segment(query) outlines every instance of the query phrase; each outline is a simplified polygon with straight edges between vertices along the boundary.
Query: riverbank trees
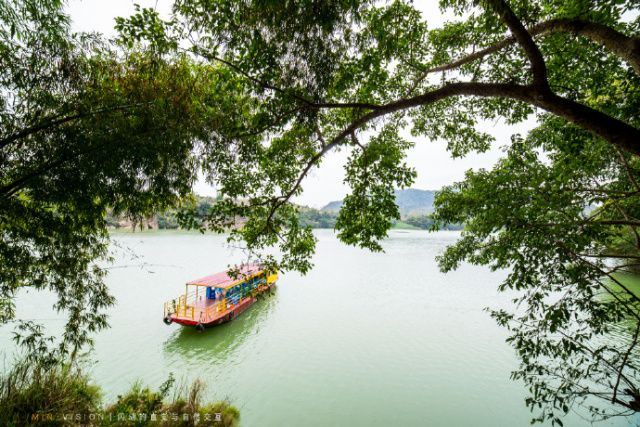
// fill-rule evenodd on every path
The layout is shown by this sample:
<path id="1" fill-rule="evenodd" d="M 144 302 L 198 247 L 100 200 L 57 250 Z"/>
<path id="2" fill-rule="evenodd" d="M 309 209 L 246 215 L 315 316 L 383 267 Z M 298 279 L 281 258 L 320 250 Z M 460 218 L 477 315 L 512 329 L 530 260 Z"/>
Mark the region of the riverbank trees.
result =
<path id="1" fill-rule="evenodd" d="M 102 280 L 106 271 L 100 267 L 109 259 L 105 215 L 106 208 L 135 220 L 176 204 L 189 193 L 196 176 L 195 151 L 216 121 L 209 100 L 217 91 L 219 72 L 215 67 L 196 65 L 184 55 L 174 54 L 169 58 L 149 49 L 128 49 L 106 41 L 96 34 L 72 34 L 61 1 L 4 1 L 0 2 L 0 89 L 0 266 L 0 323 L 17 322 L 18 341 L 28 346 L 31 355 L 55 354 L 74 356 L 85 344 L 90 344 L 92 333 L 108 325 L 104 309 L 114 302 Z M 57 297 L 54 307 L 68 316 L 68 323 L 52 347 L 49 338 L 37 323 L 15 318 L 14 299 L 17 292 L 27 288 L 51 290 Z"/>

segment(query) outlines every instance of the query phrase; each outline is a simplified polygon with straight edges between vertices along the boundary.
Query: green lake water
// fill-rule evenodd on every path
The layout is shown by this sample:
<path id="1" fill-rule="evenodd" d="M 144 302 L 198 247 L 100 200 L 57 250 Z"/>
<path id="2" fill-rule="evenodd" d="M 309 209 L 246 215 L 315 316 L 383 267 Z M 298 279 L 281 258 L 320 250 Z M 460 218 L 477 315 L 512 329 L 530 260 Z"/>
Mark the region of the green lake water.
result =
<path id="1" fill-rule="evenodd" d="M 242 260 L 242 252 L 226 247 L 224 236 L 168 232 L 113 234 L 117 259 L 106 280 L 118 303 L 110 311 L 111 328 L 97 335 L 91 374 L 112 399 L 138 379 L 155 388 L 172 373 L 184 383 L 199 377 L 207 383 L 207 398 L 227 398 L 240 409 L 243 426 L 527 426 L 532 415 L 524 405 L 525 391 L 523 385 L 509 380 L 509 372 L 517 365 L 513 351 L 504 341 L 506 334 L 482 308 L 509 306 L 511 295 L 497 293 L 496 287 L 506 273 L 468 265 L 446 275 L 439 272 L 434 257 L 459 236 L 457 232 L 392 231 L 384 246 L 387 253 L 373 253 L 342 245 L 330 230 L 317 230 L 318 243 L 314 269 L 306 277 L 293 273 L 281 274 L 275 295 L 260 301 L 231 323 L 201 332 L 162 323 L 162 303 L 184 291 L 185 281 L 225 269 L 228 263 Z M 19 298 L 18 316 L 42 320 L 54 333 L 65 322 L 61 315 L 50 314 L 51 297 L 30 292 Z M 0 329 L 0 344 L 8 355 L 12 351 L 9 329 Z M 564 424 L 570 426 L 590 425 L 577 414 L 570 414 Z M 626 421 L 614 420 L 600 425 L 628 425 Z"/>

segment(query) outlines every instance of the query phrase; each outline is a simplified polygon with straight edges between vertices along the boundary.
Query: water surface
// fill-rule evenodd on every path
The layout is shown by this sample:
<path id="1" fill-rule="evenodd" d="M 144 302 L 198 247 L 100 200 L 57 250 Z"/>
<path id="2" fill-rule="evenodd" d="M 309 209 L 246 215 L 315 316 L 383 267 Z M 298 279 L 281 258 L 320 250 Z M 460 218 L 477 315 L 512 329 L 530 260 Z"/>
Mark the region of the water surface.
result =
<path id="1" fill-rule="evenodd" d="M 228 263 L 242 259 L 242 254 L 227 247 L 223 236 L 167 232 L 127 234 L 114 234 L 118 258 L 106 281 L 119 302 L 110 311 L 111 328 L 97 336 L 92 375 L 111 399 L 123 392 L 137 379 L 156 387 L 172 373 L 185 382 L 199 377 L 207 383 L 210 398 L 227 398 L 240 409 L 244 426 L 527 426 L 532 415 L 524 405 L 525 387 L 508 379 L 510 371 L 517 366 L 513 351 L 504 341 L 506 334 L 482 308 L 508 306 L 511 296 L 495 292 L 505 273 L 467 265 L 446 275 L 439 272 L 434 257 L 458 237 L 458 232 L 393 231 L 384 245 L 386 254 L 375 254 L 340 244 L 330 230 L 317 230 L 318 244 L 314 268 L 306 277 L 291 272 L 280 276 L 277 293 L 259 302 L 233 322 L 200 333 L 174 325 L 166 326 L 162 321 L 162 303 L 183 291 L 185 281 L 225 269 Z M 52 302 L 45 299 L 21 298 L 19 316 L 38 318 Z M 44 320 L 53 331 L 63 323 L 61 316 L 47 315 Z M 587 425 L 577 414 L 570 414 L 564 425 Z M 9 333 L 4 328 L 0 341 L 7 343 Z M 603 425 L 628 425 L 619 419 Z"/>

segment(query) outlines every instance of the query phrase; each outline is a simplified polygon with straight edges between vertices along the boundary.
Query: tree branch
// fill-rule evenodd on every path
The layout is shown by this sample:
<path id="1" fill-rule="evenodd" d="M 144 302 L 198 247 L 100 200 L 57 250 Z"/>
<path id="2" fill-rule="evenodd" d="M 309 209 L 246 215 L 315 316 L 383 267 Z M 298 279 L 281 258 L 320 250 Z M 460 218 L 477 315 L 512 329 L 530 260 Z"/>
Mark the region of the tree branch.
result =
<path id="1" fill-rule="evenodd" d="M 236 64 L 223 58 L 202 51 L 202 49 L 198 49 L 194 53 L 198 54 L 209 60 L 216 61 L 226 65 L 235 71 L 261 87 L 267 89 L 290 96 L 312 108 L 323 109 L 337 109 L 352 108 L 374 110 L 380 107 L 380 106 L 376 104 L 355 102 L 315 102 L 304 97 L 304 96 L 294 93 L 290 90 L 283 89 L 249 74 Z"/>
<path id="2" fill-rule="evenodd" d="M 544 223 L 529 223 L 538 227 L 553 227 L 557 226 L 578 225 L 612 225 L 631 226 L 635 227 L 640 225 L 640 221 L 631 219 L 619 220 L 603 220 L 595 221 L 591 219 L 580 221 L 575 221 L 571 223 L 556 223 L 552 222 Z"/>
<path id="3" fill-rule="evenodd" d="M 22 130 L 6 137 L 0 141 L 0 149 L 1 149 L 18 140 L 47 129 L 55 127 L 79 119 L 97 114 L 116 111 L 125 110 L 142 105 L 149 104 L 149 102 L 141 103 L 122 105 L 111 107 L 106 107 L 79 113 L 55 119 L 55 118 L 46 119 L 38 124 Z"/>
<path id="4" fill-rule="evenodd" d="M 304 178 L 312 167 L 329 151 L 362 126 L 382 116 L 403 110 L 431 104 L 446 98 L 457 96 L 499 97 L 517 100 L 538 106 L 582 127 L 635 154 L 640 155 L 640 130 L 612 117 L 571 100 L 565 99 L 554 94 L 541 95 L 535 87 L 515 84 L 497 83 L 463 82 L 455 82 L 417 96 L 403 99 L 379 106 L 374 110 L 357 118 L 320 151 L 313 156 L 302 171 L 291 190 L 278 198 L 277 202 L 273 206 L 268 217 L 269 222 L 278 208 L 288 201 L 296 192 Z M 614 221 L 609 221 L 610 225 L 614 225 Z"/>
<path id="5" fill-rule="evenodd" d="M 618 152 L 618 156 L 620 160 L 621 164 L 625 171 L 628 177 L 630 182 L 633 184 L 637 191 L 638 192 L 640 192 L 640 185 L 634 174 L 634 172 L 632 169 L 623 153 L 619 150 L 615 150 Z"/>
<path id="6" fill-rule="evenodd" d="M 605 253 L 607 254 L 577 254 L 582 257 L 595 258 L 607 258 L 628 259 L 636 259 L 640 260 L 640 256 L 629 255 L 621 254 Z"/>
<path id="7" fill-rule="evenodd" d="M 636 346 L 640 332 L 640 322 L 638 322 L 637 326 L 630 345 L 624 355 L 623 360 L 619 369 L 615 385 L 613 392 L 612 403 L 616 403 L 617 399 L 617 393 L 621 378 L 623 370 L 626 364 L 632 349 Z"/>
<path id="8" fill-rule="evenodd" d="M 103 150 L 121 142 L 120 140 L 114 139 L 84 149 L 74 153 L 64 153 L 59 157 L 41 165 L 25 175 L 17 178 L 10 182 L 4 184 L 0 189 L 0 197 L 8 198 L 14 195 L 19 191 L 24 188 L 25 184 L 31 180 L 47 173 L 54 169 L 88 154 Z M 155 128 L 143 133 L 137 137 L 144 137 L 160 129 Z"/>
<path id="9" fill-rule="evenodd" d="M 628 124 L 606 114 L 572 100 L 567 99 L 546 91 L 540 92 L 538 87 L 513 84 L 467 82 L 460 82 L 458 83 L 450 83 L 438 89 L 411 98 L 407 98 L 384 105 L 362 117 L 365 118 L 375 118 L 379 116 L 400 110 L 433 103 L 445 98 L 456 96 L 498 97 L 518 100 L 541 108 L 583 128 L 601 137 L 611 143 L 623 149 L 636 155 L 640 155 L 640 130 Z"/>
<path id="10" fill-rule="evenodd" d="M 538 47 L 534 41 L 531 35 L 526 29 L 522 23 L 517 17 L 505 0 L 486 0 L 490 6 L 500 17 L 505 23 L 517 41 L 525 52 L 531 64 L 531 68 L 534 80 L 534 85 L 540 90 L 548 90 L 547 72 L 545 63 L 542 55 Z"/>
<path id="11" fill-rule="evenodd" d="M 640 73 L 640 38 L 630 37 L 616 30 L 602 24 L 579 19 L 555 19 L 537 24 L 528 29 L 529 35 L 534 36 L 558 32 L 566 32 L 585 37 L 594 42 L 600 44 L 630 64 L 639 75 Z M 424 70 L 417 82 L 424 80 L 428 74 L 455 69 L 499 51 L 517 42 L 514 36 L 510 36 L 490 46 L 446 64 Z"/>

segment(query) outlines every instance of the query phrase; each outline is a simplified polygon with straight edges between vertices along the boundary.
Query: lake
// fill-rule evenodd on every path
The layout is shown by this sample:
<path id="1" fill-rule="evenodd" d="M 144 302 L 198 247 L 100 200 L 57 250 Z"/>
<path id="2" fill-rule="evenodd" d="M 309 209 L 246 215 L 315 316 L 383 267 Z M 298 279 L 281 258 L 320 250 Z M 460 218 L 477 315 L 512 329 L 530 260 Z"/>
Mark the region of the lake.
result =
<path id="1" fill-rule="evenodd" d="M 113 234 L 116 261 L 106 280 L 118 303 L 110 311 L 111 328 L 97 335 L 91 374 L 112 399 L 138 379 L 155 388 L 173 373 L 177 379 L 186 382 L 198 377 L 207 383 L 207 398 L 228 398 L 240 411 L 243 426 L 527 426 L 532 415 L 524 405 L 525 387 L 508 379 L 517 362 L 513 351 L 504 341 L 506 334 L 482 308 L 509 306 L 511 296 L 495 290 L 506 273 L 468 265 L 446 275 L 439 272 L 434 257 L 459 237 L 458 232 L 393 231 L 384 243 L 385 253 L 372 253 L 340 244 L 331 230 L 315 230 L 318 242 L 314 269 L 305 276 L 294 273 L 281 274 L 275 295 L 261 300 L 233 322 L 198 333 L 175 324 L 168 326 L 162 322 L 163 302 L 184 292 L 184 282 L 225 269 L 229 263 L 242 260 L 242 252 L 227 247 L 224 236 L 177 232 L 121 233 Z M 59 314 L 48 315 L 51 300 L 47 297 L 35 299 L 33 291 L 19 300 L 19 317 L 41 319 L 54 332 L 65 321 Z M 577 413 L 566 418 L 565 426 L 588 425 Z M 10 353 L 9 330 L 0 328 L 0 344 Z M 622 419 L 599 425 L 628 425 Z"/>

